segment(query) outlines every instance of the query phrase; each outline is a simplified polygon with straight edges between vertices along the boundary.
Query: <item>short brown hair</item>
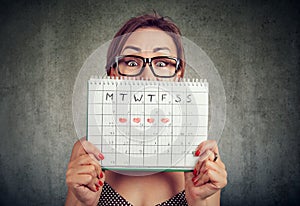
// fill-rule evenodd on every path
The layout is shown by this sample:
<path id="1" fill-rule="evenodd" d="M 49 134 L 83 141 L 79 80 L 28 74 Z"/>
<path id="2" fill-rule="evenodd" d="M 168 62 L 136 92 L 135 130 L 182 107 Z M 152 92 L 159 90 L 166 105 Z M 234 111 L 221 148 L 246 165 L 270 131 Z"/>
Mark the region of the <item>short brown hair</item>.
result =
<path id="1" fill-rule="evenodd" d="M 153 14 L 148 14 L 132 18 L 125 23 L 119 31 L 115 34 L 114 38 L 110 44 L 107 54 L 107 62 L 106 67 L 107 75 L 110 75 L 111 68 L 114 63 L 114 58 L 120 54 L 123 47 L 130 34 L 140 28 L 154 27 L 166 32 L 171 36 L 176 46 L 177 50 L 177 57 L 181 59 L 180 64 L 181 73 L 183 76 L 185 66 L 185 62 L 183 45 L 180 37 L 181 33 L 178 27 L 169 18 L 160 16 L 156 12 Z"/>

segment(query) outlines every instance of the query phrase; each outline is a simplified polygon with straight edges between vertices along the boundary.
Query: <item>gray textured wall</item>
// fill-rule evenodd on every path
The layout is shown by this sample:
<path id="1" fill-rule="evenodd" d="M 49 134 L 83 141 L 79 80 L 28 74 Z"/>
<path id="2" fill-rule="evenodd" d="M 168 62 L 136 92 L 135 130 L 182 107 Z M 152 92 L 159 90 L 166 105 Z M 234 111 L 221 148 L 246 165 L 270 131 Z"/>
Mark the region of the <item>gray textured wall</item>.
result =
<path id="1" fill-rule="evenodd" d="M 208 1 L 169 1 L 165 2 L 151 1 L 83 1 L 1 1 L 0 8 L 0 72 L 0 133 L 1 137 L 0 152 L 0 205 L 62 205 L 66 196 L 65 173 L 72 146 L 77 139 L 72 119 L 72 91 L 77 74 L 87 57 L 97 48 L 111 38 L 124 21 L 131 17 L 154 9 L 163 15 L 170 16 L 182 30 L 183 35 L 198 44 L 211 58 L 218 69 L 224 84 L 227 100 L 227 116 L 226 125 L 219 146 L 229 174 L 228 185 L 222 192 L 222 205 L 299 205 L 300 186 L 299 167 L 299 120 L 299 79 L 299 28 L 300 8 L 294 1 L 267 1 L 263 3 L 251 1 L 227 1 L 215 3 Z"/>

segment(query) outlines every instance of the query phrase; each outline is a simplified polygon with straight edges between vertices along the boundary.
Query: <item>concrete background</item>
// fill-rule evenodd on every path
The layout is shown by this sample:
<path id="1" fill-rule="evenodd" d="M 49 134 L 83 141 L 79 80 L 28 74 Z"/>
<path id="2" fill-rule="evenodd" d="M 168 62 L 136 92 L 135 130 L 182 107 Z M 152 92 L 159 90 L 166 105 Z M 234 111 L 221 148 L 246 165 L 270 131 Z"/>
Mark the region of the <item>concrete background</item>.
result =
<path id="1" fill-rule="evenodd" d="M 0 153 L 0 205 L 63 205 L 66 196 L 65 173 L 72 146 L 77 139 L 72 119 L 72 92 L 76 77 L 86 58 L 97 48 L 110 39 L 122 24 L 132 16 L 149 12 L 154 9 L 163 15 L 170 16 L 182 30 L 183 35 L 196 43 L 208 54 L 218 69 L 224 84 L 227 100 L 227 118 L 225 127 L 219 146 L 228 171 L 228 185 L 222 192 L 222 205 L 299 205 L 300 186 L 299 117 L 299 82 L 300 78 L 299 59 L 299 28 L 300 8 L 295 1 L 226 1 L 222 2 L 200 1 L 104 1 L 7 1 L 0 3 L 0 132 L 1 136 Z"/>

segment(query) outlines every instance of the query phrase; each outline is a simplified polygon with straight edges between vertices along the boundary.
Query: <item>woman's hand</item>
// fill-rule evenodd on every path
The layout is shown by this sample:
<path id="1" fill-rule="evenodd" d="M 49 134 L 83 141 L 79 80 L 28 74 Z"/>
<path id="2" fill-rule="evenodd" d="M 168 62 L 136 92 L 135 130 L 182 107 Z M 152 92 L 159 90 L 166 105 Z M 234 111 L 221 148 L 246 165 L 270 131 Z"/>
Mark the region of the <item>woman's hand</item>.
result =
<path id="1" fill-rule="evenodd" d="M 227 185 L 227 174 L 224 163 L 221 161 L 216 141 L 210 140 L 201 143 L 196 150 L 195 155 L 199 157 L 198 161 L 193 172 L 189 172 L 185 173 L 185 187 L 186 197 L 188 204 L 192 206 L 197 205 L 220 205 L 220 190 Z"/>
<path id="2" fill-rule="evenodd" d="M 105 178 L 105 174 L 104 174 L 98 161 L 104 158 L 98 149 L 91 143 L 83 138 L 75 143 L 73 148 L 72 153 L 66 174 L 66 182 L 68 186 L 68 194 L 65 206 L 66 205 L 97 205 L 101 193 Z"/>

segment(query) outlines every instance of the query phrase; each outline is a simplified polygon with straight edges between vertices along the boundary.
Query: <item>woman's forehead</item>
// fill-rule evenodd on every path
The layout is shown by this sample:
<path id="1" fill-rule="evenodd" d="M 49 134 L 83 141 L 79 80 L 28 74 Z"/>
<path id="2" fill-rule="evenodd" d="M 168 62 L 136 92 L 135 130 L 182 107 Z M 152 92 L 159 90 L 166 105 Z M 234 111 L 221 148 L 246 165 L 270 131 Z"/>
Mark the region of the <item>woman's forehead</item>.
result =
<path id="1" fill-rule="evenodd" d="M 176 46 L 172 38 L 168 33 L 156 28 L 141 28 L 132 33 L 127 40 L 124 45 L 121 53 L 124 54 L 132 53 L 151 52 L 155 52 L 153 53 L 159 52 L 163 53 L 176 55 L 177 51 Z"/>

